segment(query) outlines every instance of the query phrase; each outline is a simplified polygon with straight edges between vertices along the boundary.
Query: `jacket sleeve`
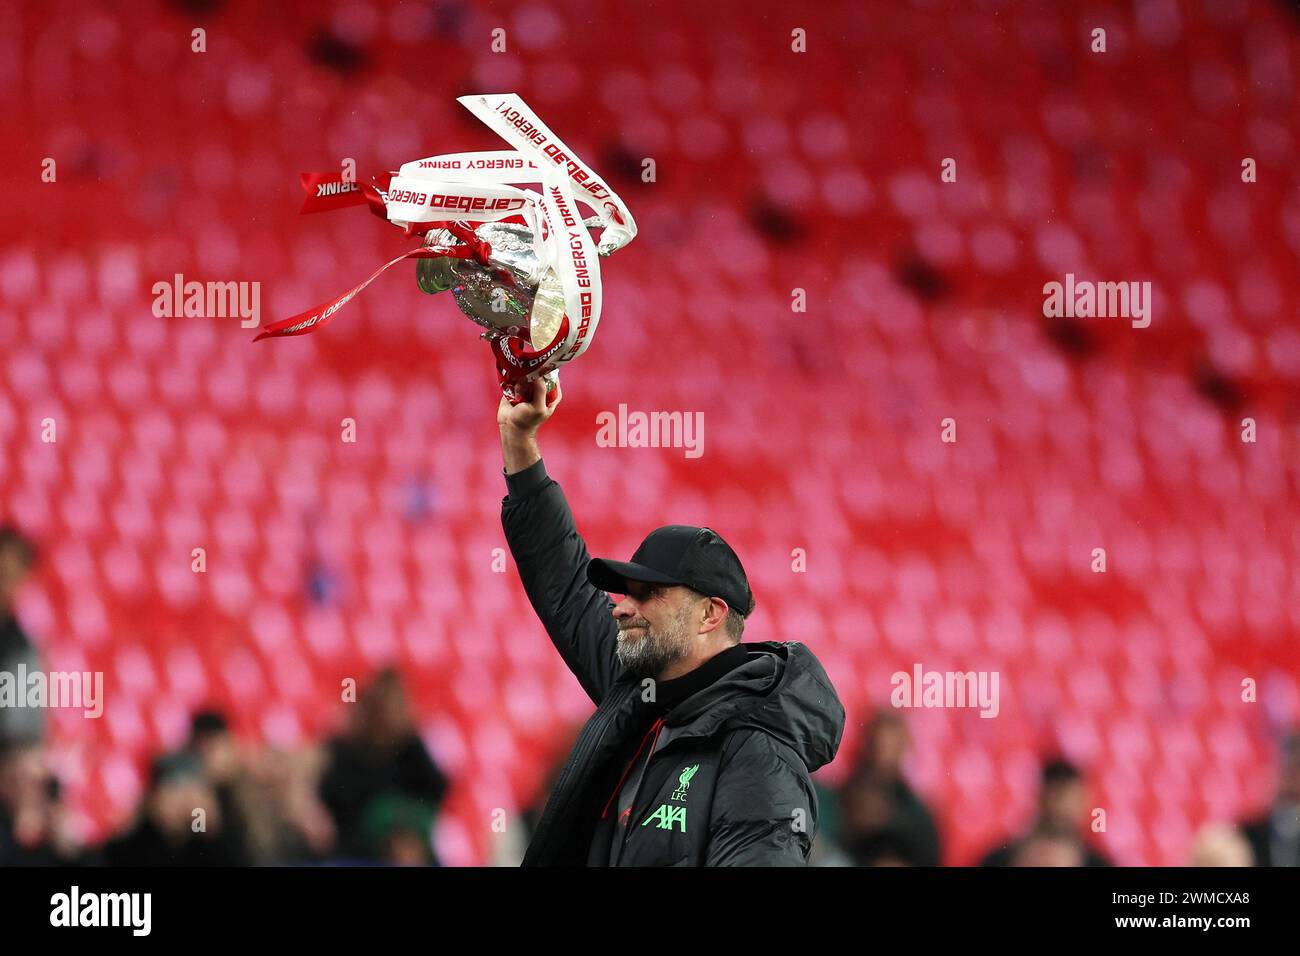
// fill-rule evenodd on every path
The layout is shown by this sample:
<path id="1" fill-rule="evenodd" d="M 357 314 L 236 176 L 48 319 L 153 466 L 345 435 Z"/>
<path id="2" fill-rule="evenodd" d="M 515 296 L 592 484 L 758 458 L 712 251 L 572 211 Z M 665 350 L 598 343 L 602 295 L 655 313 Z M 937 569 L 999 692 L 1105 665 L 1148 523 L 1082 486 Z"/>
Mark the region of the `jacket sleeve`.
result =
<path id="1" fill-rule="evenodd" d="M 815 837 L 817 803 L 810 777 L 794 755 L 781 752 L 786 749 L 764 733 L 755 731 L 746 735 L 729 755 L 724 754 L 717 781 L 711 815 L 705 866 L 805 866 Z"/>
<path id="2" fill-rule="evenodd" d="M 586 569 L 590 556 L 559 484 L 549 477 L 541 460 L 506 479 L 509 494 L 502 500 L 502 521 L 505 535 L 526 592 L 552 642 L 589 697 L 599 705 L 617 676 L 617 625 L 612 615 L 613 602 L 586 579 Z"/>

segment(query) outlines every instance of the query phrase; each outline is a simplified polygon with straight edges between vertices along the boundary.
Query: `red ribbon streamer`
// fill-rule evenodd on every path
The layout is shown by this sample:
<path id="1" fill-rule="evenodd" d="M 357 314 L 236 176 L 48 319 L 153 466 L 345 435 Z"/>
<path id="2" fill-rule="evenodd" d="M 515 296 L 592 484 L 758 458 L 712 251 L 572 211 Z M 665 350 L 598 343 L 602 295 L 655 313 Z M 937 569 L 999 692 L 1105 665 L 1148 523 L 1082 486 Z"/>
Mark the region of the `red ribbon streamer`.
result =
<path id="1" fill-rule="evenodd" d="M 433 258 L 447 256 L 474 260 L 490 268 L 491 245 L 477 235 L 471 223 L 438 221 L 408 224 L 405 232 L 409 236 L 425 234 L 435 229 L 446 229 L 461 242 L 457 245 L 415 248 L 382 265 L 363 281 L 342 294 L 289 317 L 265 325 L 254 339 L 303 335 L 325 327 L 346 304 L 389 268 L 408 258 Z M 373 213 L 386 220 L 387 214 L 381 191 L 386 191 L 394 173 L 386 172 L 374 177 L 371 184 L 345 180 L 342 172 L 304 172 L 299 175 L 306 196 L 300 214 L 311 214 L 367 204 Z M 513 405 L 522 401 L 521 388 L 530 377 L 535 377 L 554 356 L 567 334 L 569 317 L 565 314 L 554 340 L 541 350 L 535 349 L 526 337 L 506 334 L 489 339 L 502 391 Z M 495 269 L 495 274 L 513 286 L 514 280 L 508 269 Z M 521 217 L 512 217 L 508 221 L 523 221 Z"/>

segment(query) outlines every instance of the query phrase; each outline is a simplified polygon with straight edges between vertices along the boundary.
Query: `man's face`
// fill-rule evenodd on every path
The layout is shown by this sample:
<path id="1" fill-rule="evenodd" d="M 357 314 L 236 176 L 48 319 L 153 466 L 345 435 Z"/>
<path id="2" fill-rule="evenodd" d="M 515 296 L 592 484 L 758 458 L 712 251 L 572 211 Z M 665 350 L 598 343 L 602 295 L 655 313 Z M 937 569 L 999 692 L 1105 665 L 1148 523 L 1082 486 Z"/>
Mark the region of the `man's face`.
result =
<path id="1" fill-rule="evenodd" d="M 1063 780 L 1053 782 L 1045 786 L 1041 794 L 1042 810 L 1041 816 L 1045 825 L 1056 832 L 1068 832 L 1073 830 L 1086 815 L 1087 809 L 1087 792 L 1082 780 Z"/>
<path id="2" fill-rule="evenodd" d="M 211 731 L 200 736 L 194 746 L 210 779 L 222 782 L 229 781 L 239 770 L 239 756 L 233 736 L 229 731 Z"/>
<path id="3" fill-rule="evenodd" d="M 648 584 L 643 582 L 627 581 L 624 599 L 616 605 L 613 614 L 619 626 L 617 656 L 620 665 L 638 677 L 658 678 L 667 668 L 689 656 L 697 632 L 690 627 L 689 618 L 696 602 L 684 587 Z"/>
<path id="4" fill-rule="evenodd" d="M 1014 855 L 1010 865 L 1018 867 L 1082 867 L 1086 862 L 1081 845 L 1075 839 L 1059 836 L 1037 835 L 1027 840 Z"/>
<path id="5" fill-rule="evenodd" d="M 907 746 L 907 731 L 905 725 L 889 716 L 878 719 L 872 730 L 871 748 L 875 766 L 880 770 L 895 774 L 899 772 Z"/>

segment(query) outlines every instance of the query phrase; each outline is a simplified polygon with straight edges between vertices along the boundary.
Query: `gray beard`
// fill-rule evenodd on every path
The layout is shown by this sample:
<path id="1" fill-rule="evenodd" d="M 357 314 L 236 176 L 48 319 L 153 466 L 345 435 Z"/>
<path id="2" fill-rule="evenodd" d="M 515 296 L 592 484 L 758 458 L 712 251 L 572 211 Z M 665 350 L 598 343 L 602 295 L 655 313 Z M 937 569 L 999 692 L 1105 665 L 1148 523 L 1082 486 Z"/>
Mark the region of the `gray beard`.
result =
<path id="1" fill-rule="evenodd" d="M 686 628 L 683 616 L 659 631 L 649 627 L 639 641 L 632 645 L 622 640 L 618 642 L 616 650 L 617 661 L 624 669 L 638 678 L 657 678 L 669 667 L 686 658 L 691 650 L 691 637 Z"/>

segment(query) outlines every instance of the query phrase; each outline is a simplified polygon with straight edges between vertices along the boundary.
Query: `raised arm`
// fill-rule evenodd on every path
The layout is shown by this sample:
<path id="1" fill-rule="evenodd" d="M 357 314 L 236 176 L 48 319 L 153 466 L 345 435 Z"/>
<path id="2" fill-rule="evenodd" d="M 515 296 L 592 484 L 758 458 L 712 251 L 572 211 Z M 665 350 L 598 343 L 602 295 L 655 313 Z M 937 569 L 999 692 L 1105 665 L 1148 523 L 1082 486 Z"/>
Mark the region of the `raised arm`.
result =
<path id="1" fill-rule="evenodd" d="M 558 383 L 549 403 L 544 382 L 535 381 L 530 401 L 512 407 L 504 397 L 497 412 L 508 492 L 502 503 L 503 529 L 528 597 L 556 649 L 594 703 L 599 704 L 616 677 L 617 624 L 612 616 L 613 605 L 607 595 L 588 582 L 585 571 L 590 557 L 559 484 L 547 475 L 537 442 L 537 430 L 554 412 L 560 400 Z"/>

